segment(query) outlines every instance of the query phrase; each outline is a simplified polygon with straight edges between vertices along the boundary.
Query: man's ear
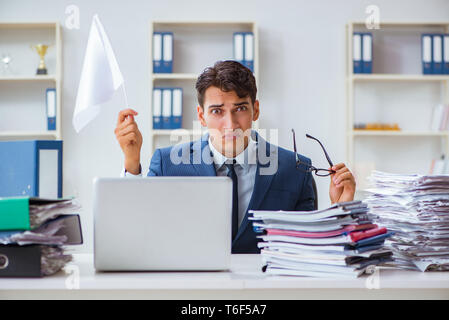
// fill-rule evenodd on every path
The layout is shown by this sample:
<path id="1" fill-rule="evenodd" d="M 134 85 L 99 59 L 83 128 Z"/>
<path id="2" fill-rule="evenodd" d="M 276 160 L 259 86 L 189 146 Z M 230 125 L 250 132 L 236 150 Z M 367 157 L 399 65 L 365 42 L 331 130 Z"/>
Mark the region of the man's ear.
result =
<path id="1" fill-rule="evenodd" d="M 197 108 L 197 114 L 198 120 L 202 123 L 200 124 L 204 127 L 207 127 L 207 124 L 205 120 L 204 114 L 204 110 L 202 106 L 198 105 Z"/>
<path id="2" fill-rule="evenodd" d="M 259 102 L 257 99 L 254 103 L 253 108 L 253 121 L 256 121 L 259 117 Z"/>

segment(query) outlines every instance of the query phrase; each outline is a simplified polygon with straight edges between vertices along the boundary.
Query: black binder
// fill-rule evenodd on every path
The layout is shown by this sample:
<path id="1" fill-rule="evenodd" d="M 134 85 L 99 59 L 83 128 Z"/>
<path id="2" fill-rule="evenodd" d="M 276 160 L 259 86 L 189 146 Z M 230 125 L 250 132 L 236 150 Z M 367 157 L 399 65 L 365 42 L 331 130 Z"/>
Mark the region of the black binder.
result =
<path id="1" fill-rule="evenodd" d="M 41 277 L 41 249 L 40 245 L 28 245 L 24 246 L 14 245 L 0 245 L 0 277 Z"/>
<path id="2" fill-rule="evenodd" d="M 41 266 L 42 248 L 47 245 L 34 244 L 22 246 L 15 244 L 0 245 L 0 277 L 42 277 Z M 46 222 L 41 227 L 48 227 L 57 220 L 64 219 L 64 227 L 55 234 L 58 235 L 67 235 L 67 240 L 63 245 L 68 245 L 83 244 L 83 239 L 79 214 L 65 214 Z"/>

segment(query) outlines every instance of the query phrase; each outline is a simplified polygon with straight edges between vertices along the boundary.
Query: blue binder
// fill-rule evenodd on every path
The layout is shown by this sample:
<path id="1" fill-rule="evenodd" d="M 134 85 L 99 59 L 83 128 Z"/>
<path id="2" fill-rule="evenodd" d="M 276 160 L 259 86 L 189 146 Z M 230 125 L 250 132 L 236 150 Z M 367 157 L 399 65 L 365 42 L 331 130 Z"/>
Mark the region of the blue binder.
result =
<path id="1" fill-rule="evenodd" d="M 244 47 L 243 45 L 244 51 L 244 55 L 243 64 L 249 69 L 253 72 L 254 72 L 254 34 L 251 32 L 248 32 L 244 33 Z"/>
<path id="2" fill-rule="evenodd" d="M 171 32 L 163 32 L 162 35 L 162 73 L 172 73 L 173 71 L 173 33 Z"/>
<path id="3" fill-rule="evenodd" d="M 432 35 L 430 34 L 422 34 L 421 50 L 423 74 L 433 74 L 433 46 Z"/>
<path id="4" fill-rule="evenodd" d="M 358 32 L 354 32 L 353 35 L 353 73 L 356 74 L 361 73 L 363 72 L 362 63 L 362 34 Z"/>
<path id="5" fill-rule="evenodd" d="M 162 128 L 160 129 L 171 129 L 172 119 L 172 89 L 170 88 L 163 88 L 162 91 Z"/>
<path id="6" fill-rule="evenodd" d="M 153 91 L 153 129 L 162 129 L 162 89 L 160 88 L 154 88 Z"/>
<path id="7" fill-rule="evenodd" d="M 244 59 L 245 55 L 244 52 L 245 34 L 241 32 L 235 32 L 233 35 L 233 59 L 238 62 L 244 65 Z"/>
<path id="8" fill-rule="evenodd" d="M 46 101 L 47 121 L 47 130 L 52 131 L 56 130 L 56 89 L 54 88 L 49 88 L 47 89 L 46 90 Z"/>
<path id="9" fill-rule="evenodd" d="M 444 34 L 443 37 L 443 70 L 444 74 L 449 74 L 449 34 Z"/>
<path id="10" fill-rule="evenodd" d="M 62 141 L 50 140 L 33 140 L 31 141 L 8 141 L 0 142 L 0 157 L 1 161 L 0 170 L 0 197 L 19 196 L 41 197 L 50 198 L 62 197 Z"/>
<path id="11" fill-rule="evenodd" d="M 368 73 L 368 74 L 372 73 L 372 54 L 373 50 L 372 45 L 372 34 L 370 33 L 362 33 L 362 73 Z"/>
<path id="12" fill-rule="evenodd" d="M 162 61 L 162 33 L 160 32 L 154 32 L 153 35 L 153 51 L 153 72 L 156 73 L 161 73 L 163 72 Z"/>
<path id="13" fill-rule="evenodd" d="M 443 74 L 443 38 L 442 34 L 433 34 L 433 74 Z"/>
<path id="14" fill-rule="evenodd" d="M 182 127 L 182 108 L 183 104 L 182 103 L 183 89 L 181 88 L 172 88 L 172 110 L 171 125 L 171 129 L 178 129 Z"/>

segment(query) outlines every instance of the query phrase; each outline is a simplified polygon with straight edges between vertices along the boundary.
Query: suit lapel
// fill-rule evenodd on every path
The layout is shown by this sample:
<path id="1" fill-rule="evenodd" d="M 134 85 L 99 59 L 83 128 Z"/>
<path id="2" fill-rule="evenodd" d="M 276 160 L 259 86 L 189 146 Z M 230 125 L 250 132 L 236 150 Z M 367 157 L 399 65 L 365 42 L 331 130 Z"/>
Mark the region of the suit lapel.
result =
<path id="1" fill-rule="evenodd" d="M 253 191 L 248 207 L 248 210 L 258 210 L 263 200 L 271 185 L 275 173 L 271 174 L 263 174 L 268 171 L 263 169 L 271 166 L 269 162 L 265 164 L 261 163 L 260 155 L 259 151 L 262 152 L 266 152 L 267 157 L 271 155 L 268 159 L 273 159 L 272 157 L 274 156 L 275 161 L 278 161 L 277 154 L 277 147 L 272 145 L 267 142 L 256 133 L 254 131 L 255 139 L 258 143 L 257 154 L 257 166 Z M 236 237 L 234 241 L 238 240 L 239 236 L 244 232 L 248 225 L 248 212 L 246 212 Z M 261 148 L 261 146 L 265 146 L 265 149 Z"/>
<path id="2" fill-rule="evenodd" d="M 191 155 L 190 162 L 195 170 L 199 176 L 216 176 L 216 172 L 208 142 L 208 133 L 206 133 L 200 139 L 193 142 L 191 149 Z"/>

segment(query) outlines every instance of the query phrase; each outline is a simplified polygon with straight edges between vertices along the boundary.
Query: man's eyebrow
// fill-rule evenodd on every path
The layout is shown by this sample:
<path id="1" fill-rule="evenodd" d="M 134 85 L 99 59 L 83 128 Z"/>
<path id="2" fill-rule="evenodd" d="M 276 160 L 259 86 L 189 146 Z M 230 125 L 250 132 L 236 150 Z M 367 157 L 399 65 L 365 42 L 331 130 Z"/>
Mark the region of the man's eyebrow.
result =
<path id="1" fill-rule="evenodd" d="M 223 104 L 220 105 L 216 104 L 214 105 L 209 105 L 208 108 L 213 108 L 222 107 L 225 105 Z"/>
<path id="2" fill-rule="evenodd" d="M 244 102 L 234 103 L 234 106 L 238 106 L 248 104 L 250 104 L 246 101 L 242 101 Z"/>

